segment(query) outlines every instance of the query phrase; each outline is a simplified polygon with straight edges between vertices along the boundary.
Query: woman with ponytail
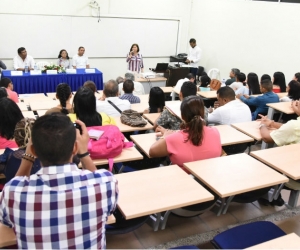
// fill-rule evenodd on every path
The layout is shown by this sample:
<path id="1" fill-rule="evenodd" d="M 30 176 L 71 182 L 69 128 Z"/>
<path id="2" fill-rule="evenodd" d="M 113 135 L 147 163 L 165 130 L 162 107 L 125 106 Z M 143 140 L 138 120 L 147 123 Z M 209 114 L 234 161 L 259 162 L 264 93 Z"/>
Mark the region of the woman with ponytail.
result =
<path id="1" fill-rule="evenodd" d="M 172 163 L 178 165 L 186 171 L 183 166 L 183 163 L 212 158 L 221 156 L 222 150 L 220 136 L 218 130 L 213 127 L 209 127 L 205 126 L 204 118 L 204 104 L 201 97 L 197 96 L 188 96 L 181 102 L 181 115 L 183 122 L 181 125 L 181 130 L 175 131 L 167 130 L 161 127 L 156 128 L 161 134 L 160 139 L 153 144 L 150 149 L 149 154 L 152 157 L 158 157 L 169 156 Z"/>
<path id="2" fill-rule="evenodd" d="M 70 102 L 70 100 L 72 96 L 71 89 L 69 85 L 65 83 L 61 83 L 57 85 L 56 92 L 56 97 L 60 102 L 60 104 L 56 107 L 52 108 L 46 112 L 46 114 L 57 113 L 55 112 L 60 112 L 64 114 L 74 113 L 72 105 Z"/>

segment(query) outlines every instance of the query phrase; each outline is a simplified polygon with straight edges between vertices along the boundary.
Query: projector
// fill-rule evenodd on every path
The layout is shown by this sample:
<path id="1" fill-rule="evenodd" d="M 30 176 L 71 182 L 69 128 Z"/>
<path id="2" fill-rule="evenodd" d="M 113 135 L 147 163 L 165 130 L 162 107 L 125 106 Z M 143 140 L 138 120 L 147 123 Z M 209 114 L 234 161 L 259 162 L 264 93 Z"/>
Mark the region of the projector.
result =
<path id="1" fill-rule="evenodd" d="M 156 74 L 157 73 L 151 72 L 144 72 L 146 73 L 142 73 L 142 78 L 148 79 L 152 79 L 155 78 Z"/>

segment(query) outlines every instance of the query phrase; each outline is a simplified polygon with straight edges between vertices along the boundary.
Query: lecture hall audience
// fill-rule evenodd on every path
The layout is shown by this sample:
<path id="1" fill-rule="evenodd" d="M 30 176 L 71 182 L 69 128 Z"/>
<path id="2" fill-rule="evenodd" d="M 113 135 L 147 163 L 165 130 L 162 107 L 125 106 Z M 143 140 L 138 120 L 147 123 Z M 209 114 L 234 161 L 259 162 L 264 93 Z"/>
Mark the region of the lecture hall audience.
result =
<path id="1" fill-rule="evenodd" d="M 14 91 L 13 90 L 13 84 L 11 80 L 11 79 L 5 77 L 0 80 L 0 86 L 1 88 L 5 88 L 7 93 L 8 97 L 9 98 L 15 102 L 16 103 L 20 102 L 19 101 L 18 98 L 18 94 Z"/>

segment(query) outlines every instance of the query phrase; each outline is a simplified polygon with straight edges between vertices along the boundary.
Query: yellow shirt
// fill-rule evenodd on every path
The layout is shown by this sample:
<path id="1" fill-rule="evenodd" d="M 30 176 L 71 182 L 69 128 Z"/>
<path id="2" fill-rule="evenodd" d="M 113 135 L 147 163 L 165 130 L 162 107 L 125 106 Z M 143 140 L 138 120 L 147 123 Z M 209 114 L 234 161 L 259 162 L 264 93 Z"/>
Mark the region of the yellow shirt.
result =
<path id="1" fill-rule="evenodd" d="M 100 114 L 102 118 L 102 126 L 109 125 L 116 125 L 116 123 L 114 119 L 115 118 L 110 117 L 106 114 L 102 112 L 100 112 Z M 76 115 L 77 114 L 68 114 L 69 117 L 72 122 L 75 122 L 77 118 Z"/>
<path id="2" fill-rule="evenodd" d="M 284 124 L 278 129 L 271 132 L 270 135 L 271 137 L 278 146 L 288 145 L 292 144 L 296 144 L 300 143 L 300 117 L 298 117 L 297 120 L 291 120 Z"/>

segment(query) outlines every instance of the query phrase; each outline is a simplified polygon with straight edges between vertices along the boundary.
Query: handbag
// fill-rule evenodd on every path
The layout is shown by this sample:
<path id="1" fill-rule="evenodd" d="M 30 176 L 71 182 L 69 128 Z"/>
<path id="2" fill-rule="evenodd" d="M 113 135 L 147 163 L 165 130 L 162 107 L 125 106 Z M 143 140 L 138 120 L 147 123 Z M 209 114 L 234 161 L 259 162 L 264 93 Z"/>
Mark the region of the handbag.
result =
<path id="1" fill-rule="evenodd" d="M 122 123 L 128 125 L 132 127 L 143 127 L 147 125 L 147 120 L 146 122 L 138 112 L 131 109 L 125 110 L 123 112 L 113 103 L 109 100 L 108 101 L 121 115 L 120 119 Z"/>

